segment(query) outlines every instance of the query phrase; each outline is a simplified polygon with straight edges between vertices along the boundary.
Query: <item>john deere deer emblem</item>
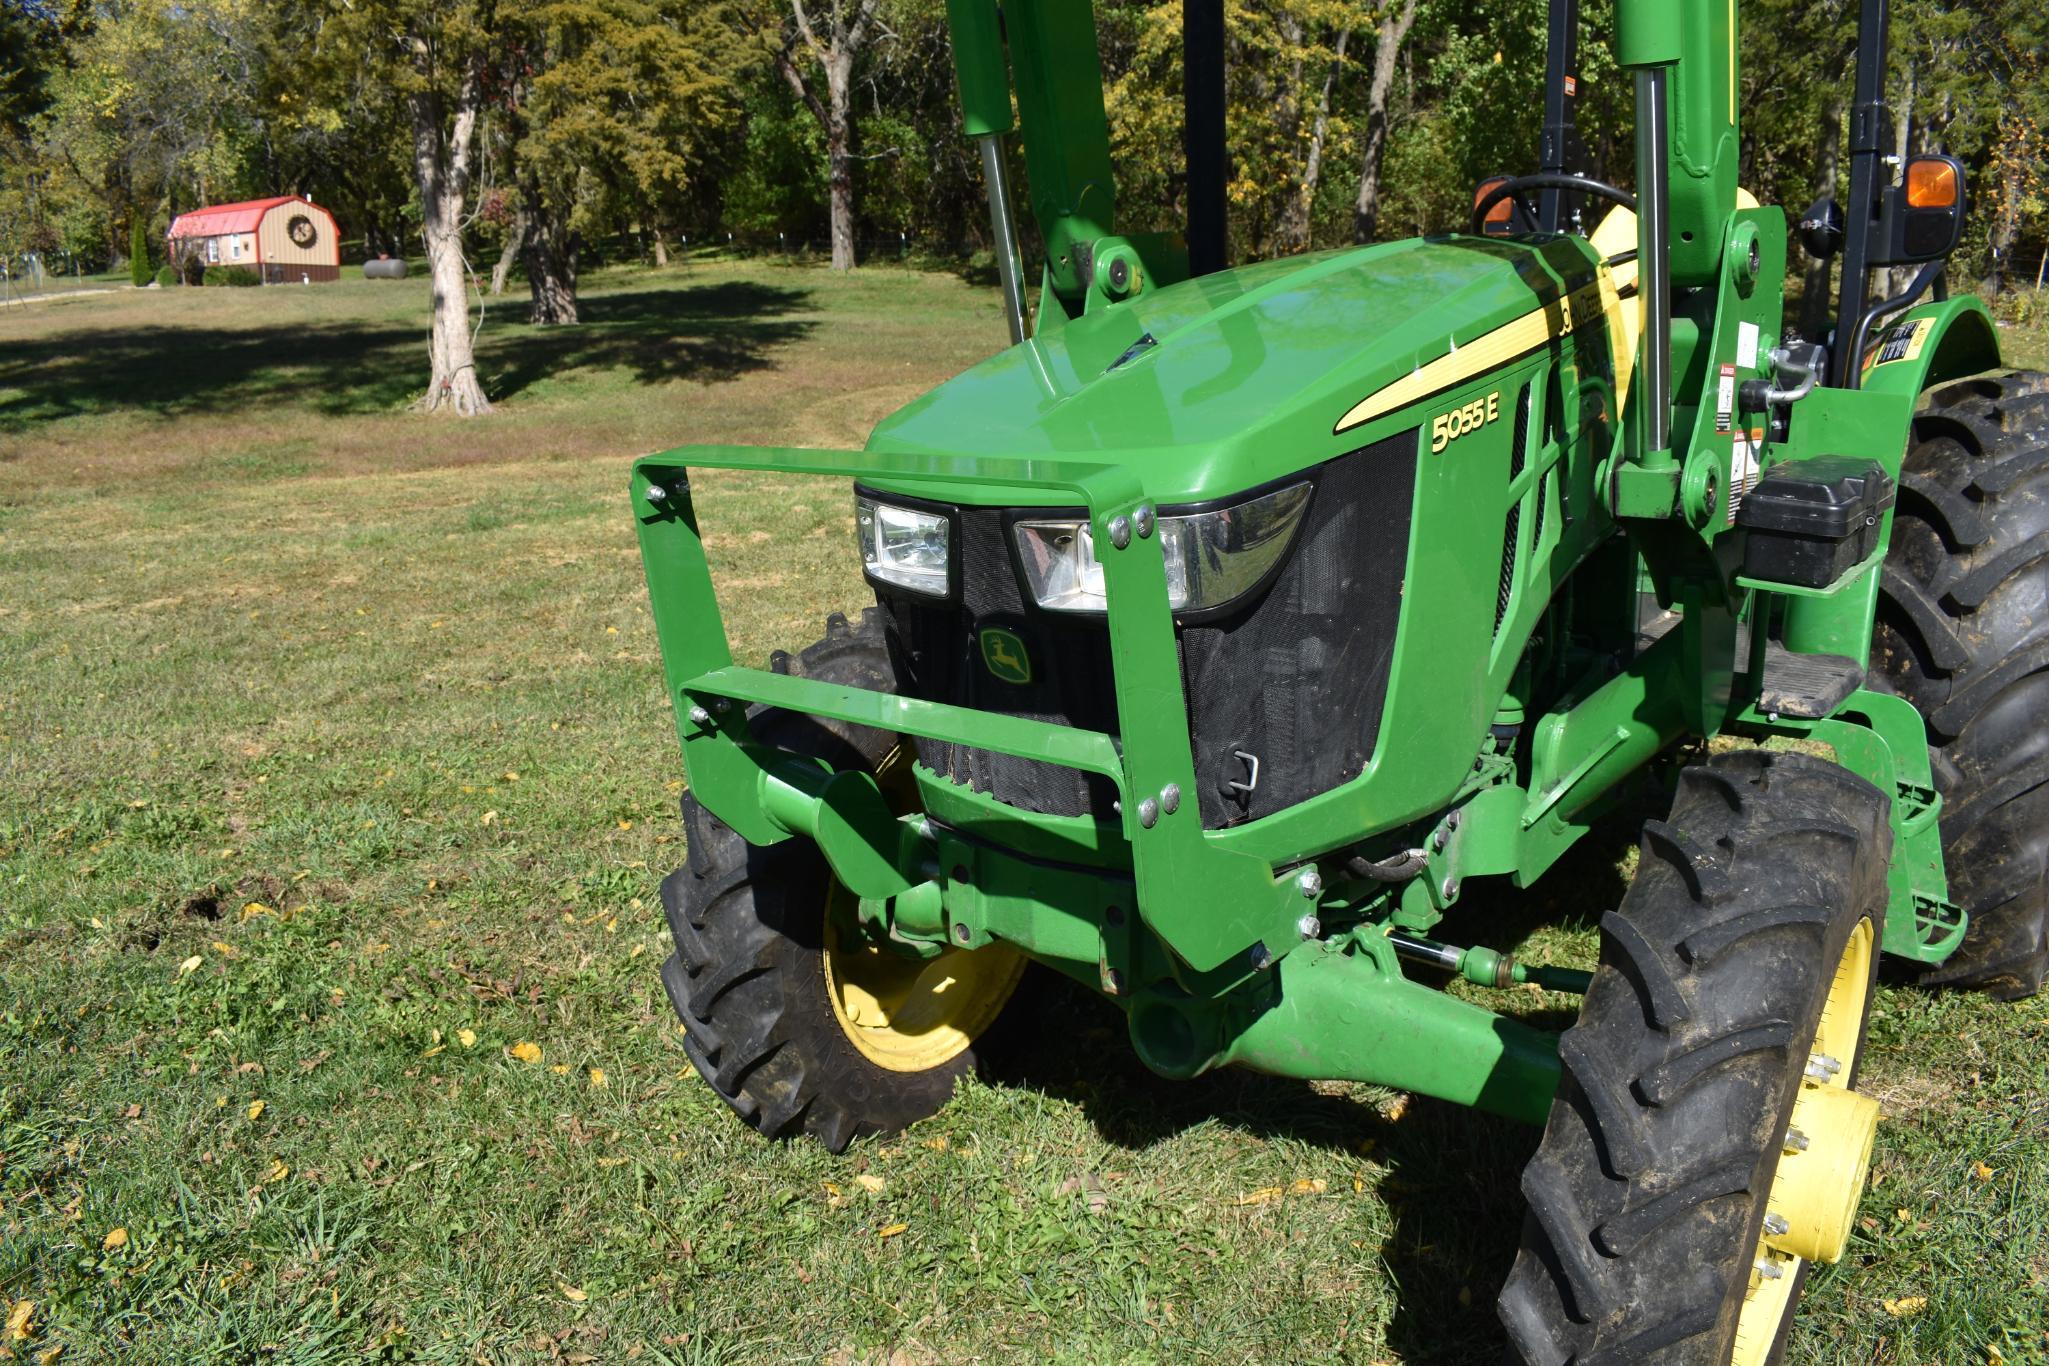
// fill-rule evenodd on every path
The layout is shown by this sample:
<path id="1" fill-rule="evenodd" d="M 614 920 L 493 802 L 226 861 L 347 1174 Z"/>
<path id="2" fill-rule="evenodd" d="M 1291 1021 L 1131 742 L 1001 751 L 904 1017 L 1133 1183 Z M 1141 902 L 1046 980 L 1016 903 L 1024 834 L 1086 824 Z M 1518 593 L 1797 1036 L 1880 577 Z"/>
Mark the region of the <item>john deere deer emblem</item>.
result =
<path id="1" fill-rule="evenodd" d="M 1032 672 L 1028 654 L 1022 640 L 1015 634 L 1003 628 L 984 628 L 979 635 L 980 647 L 985 665 L 994 677 L 1011 685 L 1024 686 L 1032 681 Z"/>

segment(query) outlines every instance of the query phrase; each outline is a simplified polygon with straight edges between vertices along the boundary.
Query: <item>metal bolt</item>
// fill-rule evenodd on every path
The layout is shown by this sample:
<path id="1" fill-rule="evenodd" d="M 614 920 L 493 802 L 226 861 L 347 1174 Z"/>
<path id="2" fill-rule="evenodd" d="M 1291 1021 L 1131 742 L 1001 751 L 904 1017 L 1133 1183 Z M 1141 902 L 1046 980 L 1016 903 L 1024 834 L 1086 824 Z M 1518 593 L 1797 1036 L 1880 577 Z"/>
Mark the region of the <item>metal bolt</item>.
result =
<path id="1" fill-rule="evenodd" d="M 1810 1147 L 1810 1140 L 1804 1132 L 1796 1128 L 1789 1128 L 1782 1146 L 1785 1151 L 1791 1153 L 1805 1152 Z"/>
<path id="2" fill-rule="evenodd" d="M 1444 900 L 1448 902 L 1455 899 L 1458 895 L 1460 886 L 1459 880 L 1452 876 L 1447 876 L 1441 885 L 1441 893 Z"/>
<path id="3" fill-rule="evenodd" d="M 1112 518 L 1109 524 L 1110 539 L 1113 547 L 1119 550 L 1127 548 L 1130 543 L 1132 527 L 1131 519 L 1127 516 L 1120 514 Z"/>
<path id="4" fill-rule="evenodd" d="M 1272 955 L 1261 942 L 1252 946 L 1248 953 L 1248 961 L 1254 970 L 1263 970 L 1270 966 L 1274 960 Z"/>
<path id="5" fill-rule="evenodd" d="M 1181 790 L 1178 784 L 1169 783 L 1162 790 L 1160 797 L 1161 807 L 1164 812 L 1171 815 L 1177 811 L 1181 801 Z"/>
<path id="6" fill-rule="evenodd" d="M 1160 812 L 1159 802 L 1155 798 L 1147 797 L 1140 800 L 1137 812 L 1139 823 L 1142 828 L 1150 829 L 1156 825 Z"/>
<path id="7" fill-rule="evenodd" d="M 667 500 L 668 494 L 666 487 L 656 484 L 650 484 L 645 491 L 645 496 L 650 503 L 659 504 Z"/>
<path id="8" fill-rule="evenodd" d="M 1783 1268 L 1775 1259 L 1769 1258 L 1758 1259 L 1754 1266 L 1761 1278 L 1773 1280 L 1779 1279 L 1783 1274 Z"/>
<path id="9" fill-rule="evenodd" d="M 1105 993 L 1112 996 L 1121 995 L 1123 988 L 1123 980 L 1120 972 L 1114 968 L 1103 966 L 1100 977 L 1102 988 Z"/>
<path id="10" fill-rule="evenodd" d="M 955 925 L 953 931 L 954 937 L 959 943 L 966 944 L 972 938 L 972 932 L 969 926 L 963 923 Z"/>
<path id="11" fill-rule="evenodd" d="M 708 724 L 712 718 L 710 714 L 702 705 L 692 705 L 688 713 L 690 721 L 700 726 Z"/>
<path id="12" fill-rule="evenodd" d="M 1138 535 L 1142 538 L 1148 537 L 1152 534 L 1155 524 L 1155 513 L 1153 507 L 1149 504 L 1143 504 L 1135 510 L 1134 521 Z"/>
<path id="13" fill-rule="evenodd" d="M 1433 850 L 1441 852 L 1446 846 L 1448 839 L 1447 831 L 1441 827 L 1432 832 L 1431 845 Z"/>
<path id="14" fill-rule="evenodd" d="M 1297 928 L 1300 935 L 1304 940 L 1315 940 L 1321 937 L 1322 928 L 1319 918 L 1313 914 L 1305 914 L 1297 921 Z"/>
<path id="15" fill-rule="evenodd" d="M 1323 881 L 1318 870 L 1312 867 L 1303 870 L 1296 879 L 1298 889 L 1304 898 L 1316 898 L 1323 889 Z"/>
<path id="16" fill-rule="evenodd" d="M 1826 1083 L 1843 1070 L 1840 1061 L 1826 1054 L 1812 1054 L 1804 1070 L 1808 1079 L 1818 1083 Z"/>
<path id="17" fill-rule="evenodd" d="M 1452 810 L 1446 817 L 1446 825 L 1449 830 L 1455 831 L 1460 827 L 1462 820 L 1462 810 Z"/>
<path id="18" fill-rule="evenodd" d="M 1763 1221 L 1763 1229 L 1768 1236 L 1777 1237 L 1785 1235 L 1789 1230 L 1789 1222 L 1781 1215 L 1774 1212 L 1767 1213 Z"/>

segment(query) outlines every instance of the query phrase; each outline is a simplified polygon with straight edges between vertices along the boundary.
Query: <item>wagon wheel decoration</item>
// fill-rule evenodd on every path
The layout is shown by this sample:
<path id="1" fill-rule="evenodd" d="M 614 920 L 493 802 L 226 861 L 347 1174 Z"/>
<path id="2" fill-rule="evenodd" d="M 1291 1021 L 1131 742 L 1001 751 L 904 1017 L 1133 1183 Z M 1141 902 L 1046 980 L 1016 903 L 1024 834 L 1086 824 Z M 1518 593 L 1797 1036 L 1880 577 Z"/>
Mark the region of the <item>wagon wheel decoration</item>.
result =
<path id="1" fill-rule="evenodd" d="M 310 248 L 316 243 L 318 236 L 317 228 L 308 216 L 295 214 L 287 223 L 287 232 L 292 242 L 302 248 Z"/>

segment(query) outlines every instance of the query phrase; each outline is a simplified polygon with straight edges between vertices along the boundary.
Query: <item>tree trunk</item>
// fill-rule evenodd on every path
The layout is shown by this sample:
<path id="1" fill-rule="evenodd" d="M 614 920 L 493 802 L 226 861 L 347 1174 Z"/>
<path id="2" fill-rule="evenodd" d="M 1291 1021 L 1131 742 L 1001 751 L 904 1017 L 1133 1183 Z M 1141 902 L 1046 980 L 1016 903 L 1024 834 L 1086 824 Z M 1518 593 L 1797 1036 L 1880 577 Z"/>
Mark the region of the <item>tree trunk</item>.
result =
<path id="1" fill-rule="evenodd" d="M 1300 252 L 1309 248 L 1311 233 L 1311 216 L 1318 187 L 1335 83 L 1343 65 L 1352 30 L 1347 28 L 1340 32 L 1332 61 L 1326 73 L 1311 128 L 1308 149 L 1298 189 L 1284 210 L 1278 236 L 1282 252 Z"/>
<path id="2" fill-rule="evenodd" d="M 651 230 L 653 246 L 653 258 L 656 269 L 666 268 L 670 263 L 669 256 L 664 236 L 661 229 L 657 227 Z"/>
<path id="3" fill-rule="evenodd" d="M 1367 116 L 1363 139 L 1360 186 L 1355 207 L 1354 240 L 1361 244 L 1374 241 L 1381 203 L 1380 177 L 1388 133 L 1388 109 L 1401 46 L 1415 20 L 1416 0 L 1404 0 L 1399 12 L 1390 5 L 1379 27 L 1367 105 Z"/>
<path id="4" fill-rule="evenodd" d="M 829 26 L 822 41 L 801 0 L 791 0 L 791 21 L 775 63 L 787 82 L 819 122 L 827 138 L 832 265 L 835 270 L 850 271 L 855 265 L 851 84 L 855 60 L 866 45 L 879 0 L 833 0 Z M 823 101 L 797 62 L 796 49 L 801 46 L 825 77 L 826 95 Z"/>
<path id="5" fill-rule="evenodd" d="M 1810 340 L 1824 340 L 1830 325 L 1831 284 L 1833 259 L 1817 259 L 1809 255 L 1804 266 L 1802 297 L 1798 327 L 1801 335 Z M 1816 197 L 1835 196 L 1840 166 L 1842 121 L 1845 111 L 1841 100 L 1830 102 L 1824 111 L 1816 145 Z"/>
<path id="6" fill-rule="evenodd" d="M 521 253 L 527 226 L 524 212 L 518 212 L 507 226 L 505 239 L 500 256 L 493 269 L 490 290 L 491 295 L 496 297 L 504 294 L 512 267 Z"/>
<path id="7" fill-rule="evenodd" d="M 568 228 L 564 215 L 548 206 L 540 197 L 537 187 L 529 186 L 523 219 L 525 231 L 521 254 L 531 289 L 530 322 L 536 325 L 573 325 L 579 321 L 575 289 L 580 236 Z"/>
<path id="8" fill-rule="evenodd" d="M 829 163 L 831 262 L 834 271 L 850 271 L 855 268 L 853 157 L 851 146 L 851 82 L 853 58 L 852 52 L 836 52 L 826 65 L 828 92 L 828 116 L 826 127 Z"/>
<path id="9" fill-rule="evenodd" d="M 423 412 L 452 412 L 465 417 L 488 413 L 491 407 L 476 376 L 468 309 L 469 278 L 461 243 L 462 210 L 467 186 L 469 159 L 481 97 L 481 84 L 474 71 L 463 81 L 452 120 L 444 127 L 442 99 L 431 87 L 407 96 L 414 132 L 414 161 L 423 216 L 422 233 L 428 257 L 433 298 L 429 345 L 431 369 L 428 390 L 415 406 Z"/>

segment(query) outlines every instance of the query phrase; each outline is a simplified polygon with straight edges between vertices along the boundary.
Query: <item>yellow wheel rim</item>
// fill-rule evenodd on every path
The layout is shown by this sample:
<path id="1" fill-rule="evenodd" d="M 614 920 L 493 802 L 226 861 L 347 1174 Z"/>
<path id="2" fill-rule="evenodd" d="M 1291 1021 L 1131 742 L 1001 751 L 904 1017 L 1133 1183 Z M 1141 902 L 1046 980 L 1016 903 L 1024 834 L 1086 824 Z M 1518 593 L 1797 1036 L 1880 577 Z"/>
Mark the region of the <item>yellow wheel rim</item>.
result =
<path id="1" fill-rule="evenodd" d="M 835 878 L 828 889 L 824 939 L 824 969 L 827 994 L 836 1020 L 858 1051 L 877 1066 L 896 1072 L 923 1072 L 942 1066 L 960 1055 L 993 1023 L 1012 994 L 1027 965 L 1026 957 L 1001 944 L 971 950 L 947 947 L 930 959 L 914 958 L 860 942 L 855 932 L 842 933 L 842 924 L 852 924 L 853 900 Z M 877 769 L 877 781 L 901 811 L 915 807 L 915 788 L 903 748 L 892 751 Z"/>
<path id="2" fill-rule="evenodd" d="M 1834 1262 L 1844 1250 L 1865 1183 L 1878 1115 L 1877 1102 L 1850 1089 L 1863 1036 L 1875 943 L 1874 925 L 1867 919 L 1859 921 L 1835 970 L 1782 1145 L 1767 1204 L 1764 1231 L 1754 1255 L 1732 1354 L 1732 1366 L 1764 1366 L 1794 1305 L 1794 1291 L 1804 1264 L 1812 1261 Z"/>

